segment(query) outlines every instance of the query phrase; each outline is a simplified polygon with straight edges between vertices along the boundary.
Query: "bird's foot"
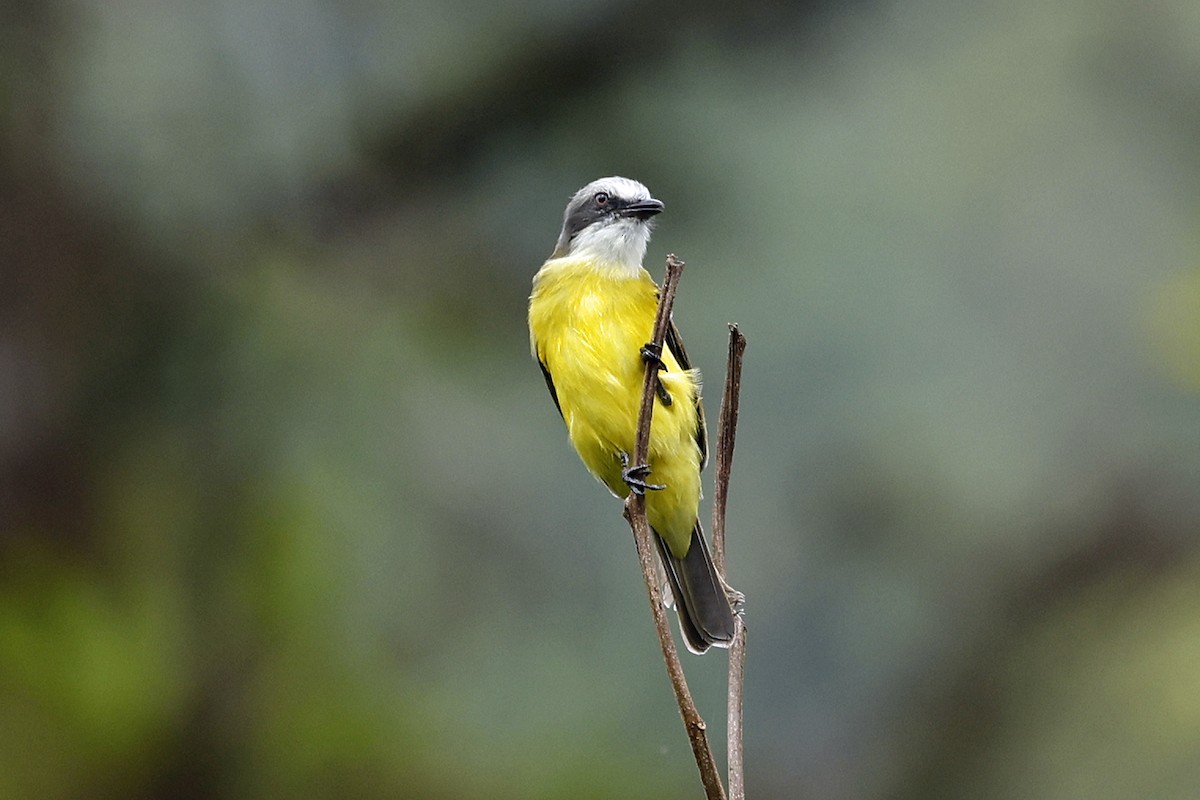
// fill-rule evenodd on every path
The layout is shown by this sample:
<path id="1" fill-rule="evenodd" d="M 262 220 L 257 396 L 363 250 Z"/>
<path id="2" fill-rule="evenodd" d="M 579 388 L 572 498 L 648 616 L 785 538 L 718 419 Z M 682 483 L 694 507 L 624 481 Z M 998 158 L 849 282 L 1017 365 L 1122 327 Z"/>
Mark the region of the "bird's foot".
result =
<path id="1" fill-rule="evenodd" d="M 650 468 L 648 464 L 630 465 L 630 459 L 627 454 L 621 453 L 622 468 L 622 478 L 635 495 L 644 495 L 646 491 L 654 491 L 666 489 L 666 485 L 648 483 L 645 479 L 650 473 Z"/>
<path id="2" fill-rule="evenodd" d="M 727 583 L 722 575 L 720 581 L 726 598 L 730 605 L 731 609 L 736 616 L 744 616 L 746 599 L 745 594 L 734 588 Z"/>
<path id="3" fill-rule="evenodd" d="M 662 357 L 662 345 L 652 342 L 648 342 L 641 347 L 639 352 L 644 362 L 654 364 L 658 370 L 666 370 L 666 365 Z"/>
<path id="4" fill-rule="evenodd" d="M 662 371 L 666 370 L 666 364 L 662 357 L 662 345 L 649 342 L 642 346 L 639 352 L 644 362 L 654 365 L 657 370 Z M 657 395 L 661 403 L 665 406 L 670 406 L 674 400 L 663 384 L 661 380 L 657 380 L 655 386 Z"/>
<path id="5" fill-rule="evenodd" d="M 736 616 L 743 617 L 745 613 L 746 598 L 744 593 L 726 586 L 726 597 L 730 604 L 731 609 Z"/>

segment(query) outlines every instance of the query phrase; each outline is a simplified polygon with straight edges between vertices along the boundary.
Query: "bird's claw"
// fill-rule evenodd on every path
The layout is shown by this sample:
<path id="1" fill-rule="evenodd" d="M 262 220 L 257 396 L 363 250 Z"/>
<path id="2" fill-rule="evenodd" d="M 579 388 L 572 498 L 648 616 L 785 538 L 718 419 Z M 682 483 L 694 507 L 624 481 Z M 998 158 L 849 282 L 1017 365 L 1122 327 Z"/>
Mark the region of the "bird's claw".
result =
<path id="1" fill-rule="evenodd" d="M 654 365 L 657 370 L 666 371 L 666 364 L 662 356 L 662 345 L 652 342 L 648 342 L 640 348 L 639 352 L 644 362 Z M 672 397 L 663 384 L 661 380 L 657 380 L 655 385 L 656 393 L 661 403 L 665 406 L 670 406 L 672 402 Z"/>
<path id="2" fill-rule="evenodd" d="M 640 495 L 644 495 L 646 491 L 657 491 L 667 488 L 665 484 L 658 484 L 648 483 L 644 478 L 650 474 L 649 465 L 643 464 L 627 468 L 623 470 L 622 475 L 623 479 L 634 494 Z"/>
<path id="3" fill-rule="evenodd" d="M 740 617 L 744 617 L 745 611 L 746 598 L 743 593 L 726 585 L 725 587 L 726 595 L 728 601 L 734 614 Z"/>
<path id="4" fill-rule="evenodd" d="M 652 342 L 648 342 L 641 347 L 639 352 L 643 360 L 647 363 L 654 364 L 658 370 L 666 370 L 666 365 L 662 357 L 662 345 Z"/>
<path id="5" fill-rule="evenodd" d="M 650 468 L 648 464 L 630 465 L 628 455 L 622 452 L 621 457 L 623 467 L 622 472 L 622 478 L 634 494 L 641 496 L 647 491 L 656 491 L 665 489 L 667 485 L 648 483 L 645 479 L 650 473 Z"/>

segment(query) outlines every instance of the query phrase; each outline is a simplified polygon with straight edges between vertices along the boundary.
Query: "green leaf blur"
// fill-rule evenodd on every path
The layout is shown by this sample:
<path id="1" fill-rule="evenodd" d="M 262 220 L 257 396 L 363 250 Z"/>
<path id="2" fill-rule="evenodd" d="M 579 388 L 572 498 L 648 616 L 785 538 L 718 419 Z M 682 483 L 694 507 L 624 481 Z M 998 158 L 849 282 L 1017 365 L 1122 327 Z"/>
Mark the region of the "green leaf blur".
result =
<path id="1" fill-rule="evenodd" d="M 731 583 L 748 594 L 747 783 L 751 798 L 1192 798 L 1200 781 L 1200 548 L 1200 58 L 1196 3 L 1055 2 L 784 4 L 533 2 L 70 3 L 0 3 L 0 798 L 696 798 L 700 788 L 657 650 L 631 540 L 618 506 L 576 460 L 528 348 L 525 314 L 530 278 L 553 246 L 568 195 L 601 174 L 634 176 L 666 203 L 645 264 L 658 276 L 669 251 L 688 262 L 674 311 L 715 410 L 730 320 L 749 337 L 729 513 Z M 685 661 L 715 744 L 724 741 L 724 662 L 720 654 Z"/>

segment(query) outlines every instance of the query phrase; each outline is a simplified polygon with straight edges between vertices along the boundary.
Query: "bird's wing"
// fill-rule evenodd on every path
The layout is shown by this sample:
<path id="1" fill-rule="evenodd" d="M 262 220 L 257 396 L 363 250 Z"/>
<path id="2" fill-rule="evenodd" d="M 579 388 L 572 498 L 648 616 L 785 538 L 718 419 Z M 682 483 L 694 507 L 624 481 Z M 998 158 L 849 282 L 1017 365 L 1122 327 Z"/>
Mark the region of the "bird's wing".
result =
<path id="1" fill-rule="evenodd" d="M 672 319 L 669 324 L 666 334 L 665 341 L 666 346 L 674 355 L 683 370 L 688 370 L 692 368 L 677 327 Z M 695 395 L 695 403 L 697 418 L 697 428 L 695 434 L 695 438 L 699 447 L 701 456 L 700 467 L 704 468 L 708 458 L 706 423 L 699 390 Z M 547 372 L 547 381 L 549 381 L 549 376 Z"/>
<path id="2" fill-rule="evenodd" d="M 563 416 L 553 379 L 549 370 L 544 362 L 539 357 L 538 363 L 556 408 L 560 414 L 560 417 Z"/>

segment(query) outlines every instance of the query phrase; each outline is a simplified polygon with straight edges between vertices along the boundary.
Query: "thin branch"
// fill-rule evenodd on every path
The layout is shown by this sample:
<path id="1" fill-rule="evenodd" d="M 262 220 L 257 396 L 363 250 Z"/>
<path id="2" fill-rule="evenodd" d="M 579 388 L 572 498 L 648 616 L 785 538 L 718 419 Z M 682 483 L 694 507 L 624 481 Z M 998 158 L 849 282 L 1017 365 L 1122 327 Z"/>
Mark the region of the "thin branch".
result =
<path id="1" fill-rule="evenodd" d="M 699 714 L 688 687 L 666 616 L 656 572 L 657 564 L 652 532 L 646 519 L 644 496 L 631 492 L 625 503 L 624 514 L 633 531 L 654 620 L 669 677 L 701 777 L 708 800 L 726 800 L 726 796 L 707 736 L 705 723 Z M 669 254 L 654 325 L 652 343 L 661 346 L 664 340 L 678 282 L 685 264 Z M 647 463 L 650 428 L 657 371 L 655 365 L 648 363 L 646 367 L 633 460 L 634 465 Z"/>
<path id="2" fill-rule="evenodd" d="M 726 573 L 725 521 L 728 491 L 739 410 L 739 400 L 743 357 L 746 346 L 746 339 L 740 332 L 736 323 L 729 323 L 730 338 L 725 380 L 718 422 L 712 542 L 714 562 L 723 577 Z"/>
<path id="3" fill-rule="evenodd" d="M 746 644 L 746 628 L 742 616 L 739 612 L 735 617 L 735 636 L 729 651 L 728 691 L 727 706 L 727 741 L 728 779 L 730 800 L 745 800 L 744 776 L 743 705 Z"/>
<path id="4" fill-rule="evenodd" d="M 736 436 L 742 367 L 746 341 L 736 324 L 729 324 L 730 336 L 726 375 L 718 423 L 716 472 L 713 511 L 713 557 L 721 576 L 726 576 L 726 529 L 725 524 L 728 491 Z M 728 780 L 730 800 L 745 800 L 744 778 L 743 708 L 746 629 L 740 612 L 735 616 L 735 635 L 729 653 L 727 712 L 727 736 Z"/>

